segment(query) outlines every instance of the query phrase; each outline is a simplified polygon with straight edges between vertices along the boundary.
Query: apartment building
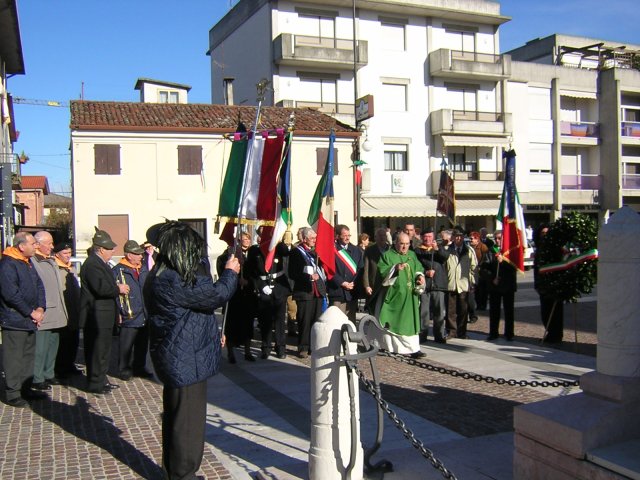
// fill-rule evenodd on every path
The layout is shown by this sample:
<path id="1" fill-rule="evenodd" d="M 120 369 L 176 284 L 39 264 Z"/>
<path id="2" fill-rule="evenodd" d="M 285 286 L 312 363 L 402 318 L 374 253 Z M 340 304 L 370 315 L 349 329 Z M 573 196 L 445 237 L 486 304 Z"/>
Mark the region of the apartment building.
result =
<path id="1" fill-rule="evenodd" d="M 498 27 L 509 19 L 501 15 L 499 3 L 482 0 L 461 0 L 452 5 L 444 0 L 372 1 L 241 0 L 209 32 L 209 53 L 211 61 L 213 103 L 253 103 L 256 82 L 263 77 L 272 81 L 266 100 L 270 105 L 313 108 L 330 114 L 364 132 L 357 149 L 364 164 L 360 204 L 363 230 L 371 233 L 377 225 L 396 226 L 411 218 L 419 225 L 433 225 L 436 215 L 436 196 L 443 157 L 455 175 L 458 222 L 469 228 L 493 226 L 502 188 L 502 148 L 508 145 L 514 129 L 505 91 L 511 74 L 511 62 L 508 56 L 500 55 Z M 355 121 L 355 99 L 372 98 L 373 111 Z"/>
<path id="2" fill-rule="evenodd" d="M 622 45 L 613 41 L 556 34 L 534 40 L 509 52 L 512 59 L 512 73 L 508 86 L 508 106 L 514 117 L 514 144 L 521 157 L 526 159 L 528 172 L 519 186 L 526 216 L 532 221 L 553 219 L 568 211 L 577 210 L 592 214 L 601 221 L 625 204 L 640 211 L 640 45 Z"/>

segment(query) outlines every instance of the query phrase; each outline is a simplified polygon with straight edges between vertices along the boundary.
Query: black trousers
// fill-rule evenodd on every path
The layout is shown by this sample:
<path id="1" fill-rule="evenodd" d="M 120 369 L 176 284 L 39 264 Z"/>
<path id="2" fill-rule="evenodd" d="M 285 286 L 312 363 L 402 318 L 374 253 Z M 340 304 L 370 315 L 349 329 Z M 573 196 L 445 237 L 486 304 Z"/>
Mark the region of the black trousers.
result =
<path id="1" fill-rule="evenodd" d="M 261 343 L 263 349 L 271 349 L 273 338 L 273 334 L 275 329 L 275 344 L 277 349 L 286 347 L 286 314 L 287 306 L 286 297 L 280 301 L 271 298 L 269 301 L 259 301 L 257 314 L 259 326 L 261 334 Z"/>
<path id="2" fill-rule="evenodd" d="M 467 332 L 468 314 L 468 292 L 462 292 L 458 293 L 449 291 L 447 303 L 448 302 L 446 326 L 447 332 L 452 338 L 465 336 Z"/>
<path id="3" fill-rule="evenodd" d="M 489 334 L 492 336 L 498 336 L 501 311 L 501 303 L 503 306 L 505 319 L 504 336 L 511 339 L 514 335 L 514 292 L 497 292 L 493 291 L 489 293 L 490 315 L 490 330 Z"/>
<path id="4" fill-rule="evenodd" d="M 119 341 L 119 349 L 118 370 L 120 373 L 143 372 L 146 368 L 146 359 L 149 346 L 149 341 L 148 328 L 145 326 L 137 328 L 131 328 L 123 326 L 120 330 Z"/>
<path id="5" fill-rule="evenodd" d="M 557 342 L 562 341 L 563 337 L 563 301 L 557 301 L 554 309 L 553 306 L 555 299 L 547 296 L 540 296 L 541 314 L 541 320 L 544 327 L 549 322 L 546 340 Z M 552 308 L 553 310 L 553 314 L 550 319 Z"/>
<path id="6" fill-rule="evenodd" d="M 87 369 L 87 390 L 100 390 L 107 382 L 106 374 L 108 370 L 109 364 L 113 332 L 113 328 L 98 328 L 86 327 L 84 330 L 84 343 L 85 357 Z"/>
<path id="7" fill-rule="evenodd" d="M 75 362 L 79 345 L 79 330 L 76 328 L 74 329 L 67 326 L 60 330 L 60 341 L 56 361 L 55 371 L 57 376 L 63 377 L 75 369 Z"/>
<path id="8" fill-rule="evenodd" d="M 34 368 L 36 337 L 35 332 L 14 330 L 2 329 L 2 346 L 3 364 L 5 375 L 5 386 L 6 400 L 12 400 L 20 397 L 22 392 L 30 390 L 34 372 Z"/>
<path id="9" fill-rule="evenodd" d="M 298 351 L 310 351 L 310 332 L 314 322 L 318 319 L 322 312 L 322 298 L 316 297 L 308 300 L 296 300 L 297 306 L 298 339 Z"/>
<path id="10" fill-rule="evenodd" d="M 207 380 L 186 387 L 174 388 L 165 386 L 163 390 L 163 412 L 162 421 L 163 469 L 168 480 L 194 479 L 196 473 L 200 467 L 204 451 L 206 415 L 206 398 Z"/>

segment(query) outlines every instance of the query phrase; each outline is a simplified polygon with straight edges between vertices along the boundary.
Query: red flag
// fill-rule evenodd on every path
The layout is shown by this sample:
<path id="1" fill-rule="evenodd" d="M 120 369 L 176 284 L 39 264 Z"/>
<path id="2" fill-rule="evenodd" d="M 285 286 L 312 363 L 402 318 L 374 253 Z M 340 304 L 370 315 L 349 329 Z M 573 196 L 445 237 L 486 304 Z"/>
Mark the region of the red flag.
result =
<path id="1" fill-rule="evenodd" d="M 455 204 L 454 181 L 443 167 L 441 173 L 437 201 L 437 212 L 438 212 L 444 215 L 448 218 L 452 225 L 455 225 Z"/>

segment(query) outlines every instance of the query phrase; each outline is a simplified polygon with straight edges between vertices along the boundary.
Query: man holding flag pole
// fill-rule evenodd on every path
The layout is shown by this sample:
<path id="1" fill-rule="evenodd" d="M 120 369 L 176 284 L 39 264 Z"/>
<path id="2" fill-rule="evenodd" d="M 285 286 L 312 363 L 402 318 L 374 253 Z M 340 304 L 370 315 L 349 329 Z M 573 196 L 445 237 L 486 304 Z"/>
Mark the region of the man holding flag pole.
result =
<path id="1" fill-rule="evenodd" d="M 497 230 L 494 235 L 495 246 L 490 263 L 482 268 L 488 269 L 489 287 L 490 319 L 490 332 L 487 339 L 491 341 L 498 338 L 501 304 L 503 304 L 505 319 L 504 336 L 510 342 L 514 337 L 514 299 L 517 288 L 516 271 L 524 273 L 524 249 L 526 238 L 523 210 L 520 203 L 515 183 L 515 152 L 512 148 L 502 154 L 506 160 L 505 173 L 505 179 L 500 207 L 497 216 L 498 224 L 502 226 L 502 230 Z"/>

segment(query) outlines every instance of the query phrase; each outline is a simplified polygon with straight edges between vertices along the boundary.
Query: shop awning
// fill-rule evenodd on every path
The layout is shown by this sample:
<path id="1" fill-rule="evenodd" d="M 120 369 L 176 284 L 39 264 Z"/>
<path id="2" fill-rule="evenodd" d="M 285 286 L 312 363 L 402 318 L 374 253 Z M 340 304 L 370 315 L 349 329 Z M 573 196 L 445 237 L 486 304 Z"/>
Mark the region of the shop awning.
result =
<path id="1" fill-rule="evenodd" d="M 508 138 L 500 137 L 469 136 L 463 136 L 441 135 L 445 146 L 483 147 L 504 147 L 508 146 Z"/>
<path id="2" fill-rule="evenodd" d="M 597 99 L 597 93 L 595 92 L 582 91 L 572 90 L 560 89 L 560 96 L 566 96 L 576 98 Z"/>
<path id="3" fill-rule="evenodd" d="M 360 211 L 362 217 L 436 217 L 436 198 L 417 196 L 374 196 L 366 197 L 362 196 Z M 497 214 L 500 200 L 496 199 L 456 199 L 456 216 L 494 216 Z"/>

